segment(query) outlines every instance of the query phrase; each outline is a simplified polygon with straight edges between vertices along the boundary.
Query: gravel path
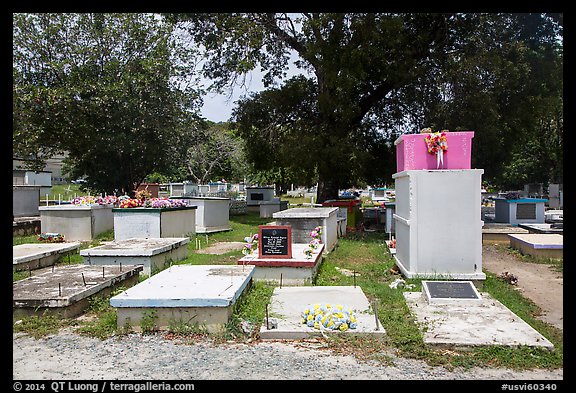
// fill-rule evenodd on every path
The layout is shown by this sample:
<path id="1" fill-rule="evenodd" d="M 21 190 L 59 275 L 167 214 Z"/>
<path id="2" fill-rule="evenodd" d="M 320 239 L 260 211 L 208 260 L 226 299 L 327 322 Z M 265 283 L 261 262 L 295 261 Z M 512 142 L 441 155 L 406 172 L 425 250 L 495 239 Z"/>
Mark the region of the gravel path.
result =
<path id="1" fill-rule="evenodd" d="M 505 369 L 480 368 L 449 371 L 442 367 L 431 367 L 420 361 L 396 357 L 392 354 L 386 354 L 393 359 L 393 366 L 385 366 L 375 362 L 361 362 L 350 356 L 335 355 L 328 350 L 316 349 L 322 342 L 290 341 L 259 341 L 249 344 L 230 343 L 216 344 L 208 342 L 185 343 L 167 339 L 160 335 L 141 335 L 137 333 L 105 340 L 81 336 L 71 331 L 63 330 L 58 334 L 38 339 L 16 332 L 13 338 L 13 379 L 18 380 L 34 379 L 39 380 L 57 379 L 66 380 L 473 380 L 563 380 L 563 369 L 551 371 L 547 370 L 516 371 Z"/>

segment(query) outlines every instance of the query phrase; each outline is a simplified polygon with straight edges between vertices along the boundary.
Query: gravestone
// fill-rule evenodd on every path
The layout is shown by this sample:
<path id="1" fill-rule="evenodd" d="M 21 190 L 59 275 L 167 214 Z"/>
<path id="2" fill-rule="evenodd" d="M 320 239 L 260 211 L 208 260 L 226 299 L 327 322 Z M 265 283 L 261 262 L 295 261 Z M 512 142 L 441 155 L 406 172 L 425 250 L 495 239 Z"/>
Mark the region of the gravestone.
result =
<path id="1" fill-rule="evenodd" d="M 478 291 L 471 281 L 422 281 L 422 292 L 430 304 L 481 304 L 482 300 Z"/>
<path id="2" fill-rule="evenodd" d="M 259 254 L 259 258 L 292 258 L 292 251 L 291 226 L 267 226 L 261 225 L 259 228 L 258 246 Z"/>

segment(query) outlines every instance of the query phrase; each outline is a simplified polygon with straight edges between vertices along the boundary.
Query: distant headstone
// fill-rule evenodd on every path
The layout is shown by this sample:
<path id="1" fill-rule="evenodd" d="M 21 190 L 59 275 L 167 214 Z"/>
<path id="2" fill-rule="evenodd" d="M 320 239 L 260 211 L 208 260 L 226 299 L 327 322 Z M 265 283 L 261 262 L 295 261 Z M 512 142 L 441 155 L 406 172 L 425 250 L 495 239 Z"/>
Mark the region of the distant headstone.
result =
<path id="1" fill-rule="evenodd" d="M 482 302 L 481 296 L 471 281 L 422 281 L 422 291 L 430 304 L 456 304 L 460 303 L 464 304 L 469 303 L 477 304 Z"/>
<path id="2" fill-rule="evenodd" d="M 270 226 L 261 225 L 259 228 L 258 246 L 259 252 L 259 258 L 292 258 L 292 245 L 291 226 L 278 225 L 274 226 L 270 225 Z"/>

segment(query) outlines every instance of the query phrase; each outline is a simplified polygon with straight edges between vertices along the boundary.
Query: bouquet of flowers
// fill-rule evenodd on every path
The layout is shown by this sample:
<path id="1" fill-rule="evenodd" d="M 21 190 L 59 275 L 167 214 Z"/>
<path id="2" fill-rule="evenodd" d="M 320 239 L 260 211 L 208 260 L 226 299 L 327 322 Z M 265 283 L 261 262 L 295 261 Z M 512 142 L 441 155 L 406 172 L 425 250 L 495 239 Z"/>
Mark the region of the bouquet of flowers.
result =
<path id="1" fill-rule="evenodd" d="M 150 198 L 143 201 L 142 204 L 143 207 L 160 208 L 169 208 L 186 207 L 187 203 L 183 200 L 178 200 L 166 198 Z"/>
<path id="2" fill-rule="evenodd" d="M 121 198 L 119 204 L 119 208 L 131 208 L 140 207 L 142 202 L 138 199 L 135 199 L 127 197 L 125 198 Z"/>
<path id="3" fill-rule="evenodd" d="M 440 132 L 433 132 L 431 128 L 426 128 L 422 130 L 421 129 L 421 133 L 426 133 L 425 141 L 427 148 L 428 153 L 436 155 L 437 161 L 437 169 L 443 164 L 443 156 L 446 151 L 447 153 L 448 146 L 446 132 L 447 134 L 448 130 L 444 130 Z"/>
<path id="4" fill-rule="evenodd" d="M 304 251 L 304 253 L 307 257 L 309 259 L 312 257 L 313 253 L 318 247 L 322 242 L 321 240 L 322 230 L 322 226 L 316 226 L 309 234 L 312 238 L 308 245 L 308 246 Z"/>
<path id="5" fill-rule="evenodd" d="M 357 328 L 357 318 L 355 312 L 350 308 L 345 307 L 339 304 L 333 306 L 329 303 L 323 304 L 314 304 L 305 308 L 301 314 L 301 323 L 305 324 L 310 327 L 321 330 L 326 329 L 344 331 Z"/>
<path id="6" fill-rule="evenodd" d="M 98 197 L 92 196 L 80 196 L 72 199 L 71 203 L 75 205 L 83 205 L 87 206 L 94 205 L 107 205 L 111 204 L 114 205 L 118 203 L 118 198 L 112 195 L 103 197 L 99 196 Z"/>
<path id="7" fill-rule="evenodd" d="M 64 236 L 58 233 L 42 233 L 38 235 L 38 240 L 43 242 L 47 242 L 54 243 L 64 242 Z"/>
<path id="8" fill-rule="evenodd" d="M 254 250 L 257 249 L 258 245 L 258 234 L 255 234 L 250 237 L 245 237 L 244 240 L 246 242 L 242 250 L 243 255 L 248 256 L 246 255 L 251 255 Z"/>

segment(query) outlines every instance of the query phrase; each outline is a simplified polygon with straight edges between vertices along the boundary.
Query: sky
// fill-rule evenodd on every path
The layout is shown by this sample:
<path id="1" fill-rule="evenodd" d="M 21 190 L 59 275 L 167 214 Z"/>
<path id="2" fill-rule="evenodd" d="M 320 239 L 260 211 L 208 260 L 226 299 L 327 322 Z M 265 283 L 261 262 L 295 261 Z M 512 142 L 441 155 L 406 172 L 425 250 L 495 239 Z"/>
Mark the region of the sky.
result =
<path id="1" fill-rule="evenodd" d="M 248 74 L 245 81 L 245 87 L 235 87 L 230 99 L 227 94 L 207 94 L 204 98 L 204 104 L 201 110 L 201 115 L 205 118 L 214 122 L 225 122 L 229 120 L 236 101 L 240 98 L 252 92 L 258 92 L 265 89 L 262 80 L 263 74 L 259 67 Z M 297 74 L 304 74 L 310 76 L 307 72 L 297 68 L 293 63 L 299 57 L 293 52 L 289 61 L 289 68 L 287 71 L 287 77 L 281 81 L 278 81 L 280 86 L 286 80 Z"/>

